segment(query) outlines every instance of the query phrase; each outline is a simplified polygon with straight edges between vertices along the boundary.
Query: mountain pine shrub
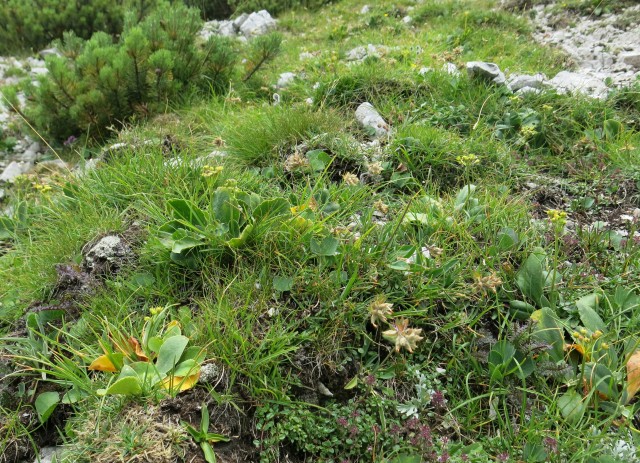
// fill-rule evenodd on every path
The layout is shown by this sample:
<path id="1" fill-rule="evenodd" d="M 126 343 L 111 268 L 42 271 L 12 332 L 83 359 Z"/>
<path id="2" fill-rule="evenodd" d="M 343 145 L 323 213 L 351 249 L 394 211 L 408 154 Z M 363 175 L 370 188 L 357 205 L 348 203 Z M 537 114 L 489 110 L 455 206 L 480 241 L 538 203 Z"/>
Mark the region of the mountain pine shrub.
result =
<path id="1" fill-rule="evenodd" d="M 142 118 L 165 110 L 167 106 L 177 102 L 182 95 L 199 88 L 208 92 L 223 92 L 228 86 L 237 56 L 230 39 L 214 36 L 201 46 L 195 41 L 202 24 L 199 11 L 181 4 L 173 5 L 163 4 L 140 22 L 132 15 L 127 15 L 120 39 L 116 43 L 106 32 L 97 32 L 87 42 L 71 32 L 64 34 L 64 39 L 55 44 L 64 56 L 51 56 L 46 59 L 48 74 L 40 77 L 39 85 L 31 89 L 34 102 L 26 111 L 27 117 L 35 127 L 58 141 L 84 134 L 97 139 L 104 139 L 108 134 L 108 130 L 136 117 Z"/>
<path id="2" fill-rule="evenodd" d="M 140 19 L 156 6 L 156 0 L 71 0 L 67 1 L 53 0 L 3 0 L 0 5 L 0 55 L 24 51 L 36 51 L 47 46 L 52 40 L 62 38 L 64 31 L 73 31 L 78 37 L 89 38 L 95 32 L 101 31 L 111 34 L 119 34 L 122 30 L 125 12 L 132 12 Z"/>

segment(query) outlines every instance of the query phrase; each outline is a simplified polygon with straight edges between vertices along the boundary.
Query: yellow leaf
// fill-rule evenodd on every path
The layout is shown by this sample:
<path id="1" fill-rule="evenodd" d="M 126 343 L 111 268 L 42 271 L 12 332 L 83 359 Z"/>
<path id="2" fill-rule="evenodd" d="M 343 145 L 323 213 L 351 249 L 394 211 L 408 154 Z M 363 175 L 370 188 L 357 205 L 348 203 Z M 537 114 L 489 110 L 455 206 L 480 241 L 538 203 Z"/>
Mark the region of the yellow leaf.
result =
<path id="1" fill-rule="evenodd" d="M 93 361 L 88 368 L 90 370 L 115 372 L 118 371 L 107 355 L 102 355 Z"/>
<path id="2" fill-rule="evenodd" d="M 161 384 L 162 388 L 169 390 L 173 392 L 181 392 L 189 389 L 193 387 L 197 382 L 201 373 L 198 371 L 196 374 L 185 377 L 183 376 L 169 376 L 164 379 Z"/>
<path id="3" fill-rule="evenodd" d="M 626 365 L 627 369 L 627 402 L 629 402 L 640 389 L 640 350 L 637 350 L 630 356 L 628 360 Z"/>

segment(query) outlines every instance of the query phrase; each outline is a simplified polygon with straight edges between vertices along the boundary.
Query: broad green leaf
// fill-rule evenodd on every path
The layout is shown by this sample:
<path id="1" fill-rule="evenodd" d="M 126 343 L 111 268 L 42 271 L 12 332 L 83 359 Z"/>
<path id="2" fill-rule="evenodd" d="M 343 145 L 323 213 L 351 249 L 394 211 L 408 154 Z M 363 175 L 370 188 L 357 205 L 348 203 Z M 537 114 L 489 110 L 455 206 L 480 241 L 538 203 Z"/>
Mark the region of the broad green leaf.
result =
<path id="1" fill-rule="evenodd" d="M 595 293 L 583 297 L 576 301 L 576 306 L 578 310 L 583 326 L 593 332 L 597 330 L 605 331 L 606 327 L 605 323 L 596 311 L 599 303 L 600 296 Z"/>
<path id="2" fill-rule="evenodd" d="M 545 274 L 543 270 L 543 264 L 546 258 L 544 252 L 538 248 L 538 250 L 534 251 L 526 260 L 516 276 L 516 284 L 525 296 L 531 299 L 539 306 L 541 306 L 541 299 L 544 294 L 545 280 Z"/>
<path id="3" fill-rule="evenodd" d="M 204 212 L 191 202 L 181 199 L 172 199 L 167 202 L 168 206 L 173 210 L 173 215 L 176 219 L 183 220 L 192 225 L 202 227 L 206 225 L 206 221 Z"/>
<path id="4" fill-rule="evenodd" d="M 251 214 L 255 222 L 282 215 L 290 214 L 291 205 L 285 198 L 275 198 L 263 201 L 253 210 Z"/>
<path id="5" fill-rule="evenodd" d="M 192 375 L 199 370 L 199 366 L 194 359 L 187 359 L 187 360 L 180 362 L 171 373 L 175 376 L 187 376 Z"/>
<path id="6" fill-rule="evenodd" d="M 204 361 L 206 353 L 204 349 L 200 347 L 196 346 L 191 346 L 186 349 L 180 359 L 181 362 L 191 359 L 195 361 L 197 364 L 201 364 Z"/>
<path id="7" fill-rule="evenodd" d="M 153 352 L 157 353 L 162 345 L 164 341 L 164 339 L 158 336 L 153 336 L 148 340 L 147 345 L 149 349 Z"/>
<path id="8" fill-rule="evenodd" d="M 209 414 L 207 406 L 205 402 L 202 406 L 200 429 L 203 433 L 207 433 L 209 428 Z"/>
<path id="9" fill-rule="evenodd" d="M 184 229 L 180 229 L 175 231 L 172 235 L 172 239 L 173 241 L 171 251 L 176 254 L 180 254 L 187 250 L 204 245 L 203 236 Z"/>
<path id="10" fill-rule="evenodd" d="M 461 209 L 465 207 L 467 203 L 474 193 L 476 189 L 475 185 L 470 184 L 462 187 L 459 191 L 457 195 L 454 203 L 454 207 L 456 211 Z"/>
<path id="11" fill-rule="evenodd" d="M 527 463 L 541 463 L 546 461 L 548 455 L 545 449 L 542 445 L 533 443 L 531 442 L 527 442 L 523 450 L 523 457 Z"/>
<path id="12" fill-rule="evenodd" d="M 610 119 L 604 121 L 603 126 L 603 131 L 606 139 L 612 140 L 618 137 L 622 131 L 623 127 L 619 121 Z"/>
<path id="13" fill-rule="evenodd" d="M 536 338 L 541 340 L 550 345 L 549 355 L 553 361 L 560 361 L 564 359 L 564 340 L 563 331 L 560 327 L 556 314 L 552 309 L 546 307 L 531 314 L 531 319 L 536 322 L 535 330 L 533 334 Z"/>
<path id="14" fill-rule="evenodd" d="M 43 423 L 46 421 L 53 412 L 60 401 L 60 396 L 58 392 L 44 392 L 37 397 L 35 401 L 35 406 L 40 422 Z"/>
<path id="15" fill-rule="evenodd" d="M 241 247 L 247 243 L 251 238 L 255 229 L 255 224 L 249 224 L 244 228 L 239 236 L 232 238 L 227 241 L 228 246 L 233 249 L 237 249 Z"/>
<path id="16" fill-rule="evenodd" d="M 358 382 L 358 377 L 356 376 L 346 384 L 344 387 L 345 390 L 349 390 L 352 389 L 357 386 Z"/>
<path id="17" fill-rule="evenodd" d="M 309 159 L 309 163 L 312 169 L 316 172 L 320 172 L 324 171 L 326 167 L 330 164 L 332 160 L 331 156 L 322 150 L 311 150 L 306 153 L 306 157 Z"/>
<path id="18" fill-rule="evenodd" d="M 590 362 L 586 364 L 584 369 L 585 377 L 590 388 L 594 388 L 601 398 L 608 400 L 617 401 L 618 395 L 618 385 L 609 369 L 604 365 L 600 363 L 594 364 Z"/>
<path id="19" fill-rule="evenodd" d="M 557 403 L 562 416 L 570 423 L 575 424 L 581 420 L 586 410 L 586 404 L 580 394 L 574 390 L 568 390 L 565 394 L 558 398 Z"/>
<path id="20" fill-rule="evenodd" d="M 313 253 L 320 256 L 333 256 L 339 253 L 337 251 L 339 244 L 339 240 L 332 236 L 328 236 L 323 239 L 319 241 L 314 238 L 311 239 L 310 248 Z"/>
<path id="21" fill-rule="evenodd" d="M 65 393 L 62 398 L 61 403 L 66 404 L 72 404 L 76 403 L 83 398 L 87 396 L 86 393 L 74 387 Z"/>
<path id="22" fill-rule="evenodd" d="M 497 235 L 497 246 L 500 251 L 507 251 L 512 249 L 519 243 L 519 239 L 517 234 L 512 228 L 506 227 L 500 230 Z"/>
<path id="23" fill-rule="evenodd" d="M 175 367 L 182 355 L 189 341 L 187 337 L 181 335 L 179 336 L 174 336 L 166 340 L 162 345 L 159 351 L 156 366 L 159 375 L 164 376 Z"/>
<path id="24" fill-rule="evenodd" d="M 273 280 L 273 288 L 277 291 L 282 292 L 289 291 L 293 288 L 294 278 L 281 276 L 276 276 Z"/>
<path id="25" fill-rule="evenodd" d="M 211 206 L 215 219 L 220 223 L 228 225 L 230 232 L 232 227 L 231 224 L 233 223 L 237 224 L 239 215 L 239 211 L 236 206 L 232 202 L 232 194 L 228 188 L 220 187 L 214 193 Z"/>
<path id="26" fill-rule="evenodd" d="M 106 389 L 100 389 L 97 391 L 98 395 L 137 395 L 141 393 L 142 389 L 139 381 L 137 376 L 127 376 L 117 380 L 110 386 Z"/>

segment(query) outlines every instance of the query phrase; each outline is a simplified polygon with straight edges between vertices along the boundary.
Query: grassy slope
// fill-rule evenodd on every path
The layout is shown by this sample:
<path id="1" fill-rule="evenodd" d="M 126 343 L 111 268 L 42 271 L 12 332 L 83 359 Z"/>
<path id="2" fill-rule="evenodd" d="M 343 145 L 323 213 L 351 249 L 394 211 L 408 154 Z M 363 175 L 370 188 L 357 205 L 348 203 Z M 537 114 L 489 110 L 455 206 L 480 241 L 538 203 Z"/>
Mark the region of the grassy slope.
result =
<path id="1" fill-rule="evenodd" d="M 186 409 L 181 418 L 197 423 L 200 415 L 189 407 L 206 399 L 215 412 L 211 431 L 230 435 L 232 443 L 216 445 L 220 461 L 386 461 L 408 453 L 429 462 L 448 454 L 457 462 L 465 452 L 475 461 L 598 461 L 618 439 L 637 440 L 637 404 L 625 404 L 626 359 L 637 347 L 640 319 L 633 293 L 638 287 L 636 241 L 620 239 L 607 228 L 635 230 L 635 224 L 618 220 L 638 206 L 638 104 L 633 92 L 617 94 L 605 102 L 548 94 L 517 98 L 481 83 L 439 72 L 444 61 L 492 60 L 511 72 L 556 72 L 565 67 L 562 56 L 531 42 L 525 21 L 492 9 L 492 1 L 462 1 L 381 3 L 359 16 L 363 2 L 344 1 L 316 13 L 292 12 L 279 19 L 285 38 L 283 55 L 263 74 L 218 100 L 199 102 L 119 135 L 120 140 L 137 143 L 82 179 L 67 179 L 66 196 L 56 184 L 52 193 L 38 193 L 28 181 L 14 189 L 12 201 L 28 204 L 29 225 L 0 259 L 2 329 L 24 336 L 17 321 L 34 301 L 55 306 L 64 302 L 56 290 L 56 263 L 81 263 L 84 243 L 111 231 L 134 237 L 136 259 L 91 295 L 72 301 L 80 306 L 80 316 L 49 335 L 48 348 L 72 359 L 72 367 L 48 373 L 62 392 L 73 383 L 92 392 L 106 384 L 108 374 L 86 375 L 84 366 L 98 354 L 106 323 L 129 334 L 139 334 L 151 307 L 168 307 L 169 318 L 180 320 L 193 345 L 206 347 L 207 357 L 221 372 L 216 380 L 157 410 L 157 394 L 131 399 L 89 395 L 76 404 L 59 408 L 48 427 L 67 421 L 63 432 L 70 445 L 66 461 L 110 461 L 143 454 L 158 440 L 169 450 L 151 461 L 172 461 L 190 451 L 184 430 L 174 425 L 147 432 L 172 406 Z M 209 212 L 217 188 L 225 184 L 269 198 L 287 198 L 297 218 L 266 221 L 254 241 L 232 253 L 209 231 L 209 242 L 189 268 L 172 262 L 158 229 L 171 218 L 168 199 L 185 199 Z M 548 354 L 548 347 L 563 348 L 548 331 L 514 318 L 513 299 L 552 307 L 566 343 L 584 344 L 585 355 L 567 354 L 568 365 Z M 355 122 L 352 111 L 362 101 L 371 101 L 392 125 L 395 134 L 380 147 L 367 145 L 368 136 Z M 11 340 L 4 343 L 8 351 L 26 358 L 23 382 L 38 393 L 52 388 L 31 370 L 42 367 L 42 344 Z M 523 262 L 537 248 L 545 249 L 548 274 L 545 302 L 528 289 Z M 423 331 L 414 353 L 396 351 L 380 332 L 401 329 L 400 318 Z M 286 169 L 293 153 L 324 149 L 332 160 L 316 173 L 309 168 Z M 6 402 L 2 444 L 7 448 L 30 427 L 16 419 L 15 403 Z M 348 66 L 342 58 L 350 48 L 371 43 L 391 48 L 384 56 Z M 285 70 L 306 76 L 280 92 L 282 105 L 271 106 L 272 85 Z M 376 328 L 369 322 L 372 303 L 383 300 L 393 305 L 393 316 Z M 229 156 L 208 162 L 224 170 L 210 177 L 195 159 L 217 148 Z M 384 171 L 352 186 L 341 181 L 345 173 L 364 174 L 377 159 Z M 596 323 L 575 301 L 596 291 L 600 295 Z M 564 231 L 547 220 L 546 209 L 566 209 L 572 222 Z M 159 139 L 171 134 L 178 148 L 168 154 L 155 145 L 140 146 L 140 140 Z M 523 378 L 516 363 L 502 362 L 496 345 L 508 350 L 507 341 L 528 374 Z M 339 241 L 334 256 L 320 256 L 316 245 L 329 236 Z M 625 129 L 617 136 L 598 136 L 606 120 L 619 120 Z M 585 378 L 583 364 L 613 372 L 596 377 L 600 393 Z M 471 182 L 477 188 L 466 200 L 458 193 Z M 464 155 L 476 155 L 479 163 L 464 166 Z M 437 69 L 423 77 L 417 72 L 423 65 Z M 333 399 L 319 393 L 320 383 L 334 393 Z M 413 17 L 412 27 L 399 20 L 407 13 Z M 582 226 L 607 221 L 601 230 Z M 177 165 L 166 162 L 173 155 L 184 161 Z M 598 339 L 590 337 L 596 328 L 605 333 Z M 303 50 L 317 55 L 301 60 Z M 411 422 L 412 406 L 420 418 Z M 26 394 L 21 408 L 33 400 Z"/>

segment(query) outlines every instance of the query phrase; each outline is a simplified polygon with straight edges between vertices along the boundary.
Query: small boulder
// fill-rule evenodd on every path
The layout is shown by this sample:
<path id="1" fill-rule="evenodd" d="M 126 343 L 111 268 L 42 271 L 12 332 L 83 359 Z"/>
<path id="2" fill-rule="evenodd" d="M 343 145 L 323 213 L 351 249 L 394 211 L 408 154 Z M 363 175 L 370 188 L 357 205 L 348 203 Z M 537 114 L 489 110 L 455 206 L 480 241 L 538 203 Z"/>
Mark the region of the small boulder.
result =
<path id="1" fill-rule="evenodd" d="M 504 74 L 497 65 L 498 64 L 478 61 L 466 62 L 467 74 L 472 78 L 478 77 L 492 82 L 499 85 L 503 84 L 507 81 Z"/>
<path id="2" fill-rule="evenodd" d="M 375 138 L 380 138 L 389 135 L 390 131 L 390 128 L 386 121 L 382 118 L 375 108 L 369 102 L 364 102 L 356 109 L 355 116 L 359 123 L 366 129 L 373 129 Z"/>
<path id="3" fill-rule="evenodd" d="M 238 26 L 241 33 L 248 38 L 265 34 L 276 28 L 276 22 L 266 10 L 261 10 L 261 11 L 252 13 Z"/>
<path id="4" fill-rule="evenodd" d="M 640 70 L 640 52 L 629 52 L 627 53 L 622 53 L 619 57 L 620 61 L 621 61 L 625 64 Z"/>
<path id="5" fill-rule="evenodd" d="M 100 275 L 111 274 L 115 273 L 127 263 L 132 257 L 132 250 L 128 244 L 118 235 L 106 235 L 96 242 L 92 242 L 85 246 L 83 250 L 84 255 L 84 267 L 89 273 Z M 87 247 L 88 251 L 84 252 Z"/>
<path id="6" fill-rule="evenodd" d="M 531 89 L 543 89 L 545 85 L 546 77 L 544 74 L 539 73 L 534 75 L 520 74 L 514 74 L 509 77 L 507 81 L 507 85 L 511 91 L 516 92 L 522 89 L 528 88 Z"/>
<path id="7" fill-rule="evenodd" d="M 30 170 L 33 164 L 29 162 L 19 162 L 13 161 L 5 168 L 0 176 L 0 182 L 14 183 L 17 178 Z"/>
<path id="8" fill-rule="evenodd" d="M 599 99 L 605 99 L 609 90 L 603 81 L 595 77 L 575 72 L 565 71 L 561 71 L 548 83 L 560 93 L 572 93 L 576 92 Z"/>

